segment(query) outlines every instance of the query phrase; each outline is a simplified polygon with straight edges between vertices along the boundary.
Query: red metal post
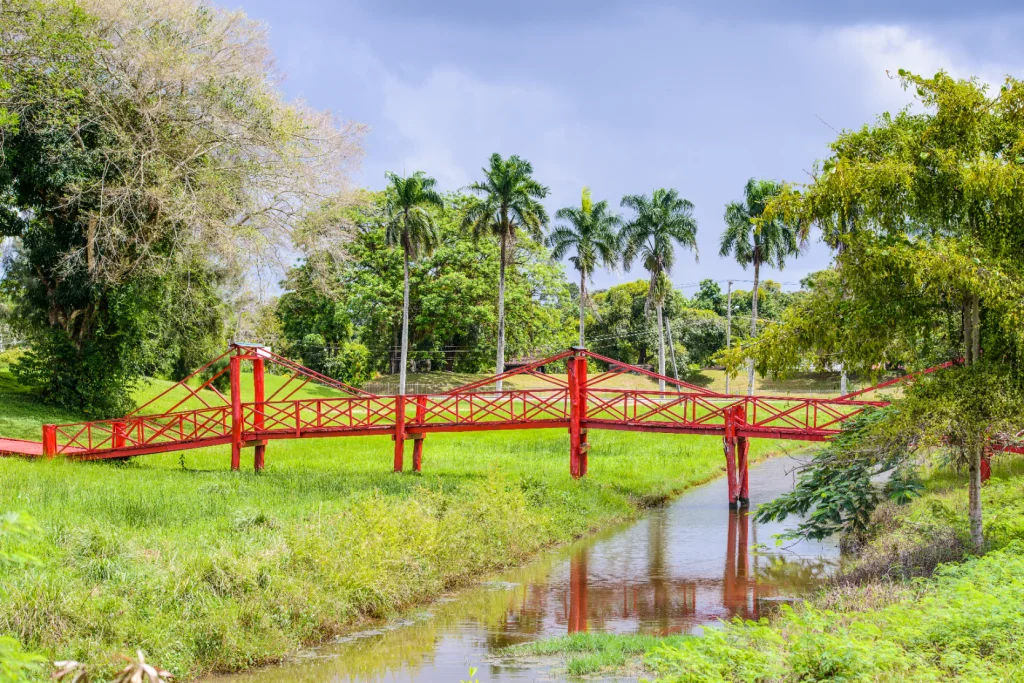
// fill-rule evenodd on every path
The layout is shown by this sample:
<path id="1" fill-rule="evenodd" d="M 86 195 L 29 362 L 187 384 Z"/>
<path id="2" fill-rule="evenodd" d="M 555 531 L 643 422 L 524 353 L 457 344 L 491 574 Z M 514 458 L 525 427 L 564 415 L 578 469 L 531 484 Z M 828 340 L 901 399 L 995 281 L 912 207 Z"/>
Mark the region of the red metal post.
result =
<path id="1" fill-rule="evenodd" d="M 234 472 L 240 469 L 240 460 L 242 441 L 242 421 L 241 380 L 240 374 L 241 364 L 241 357 L 233 354 L 230 358 L 230 389 L 232 413 L 232 435 L 231 468 Z"/>
<path id="2" fill-rule="evenodd" d="M 738 471 L 738 493 L 737 497 L 738 503 L 741 507 L 749 507 L 749 455 L 750 443 L 747 437 L 737 437 L 736 442 L 737 465 Z"/>
<path id="3" fill-rule="evenodd" d="M 726 460 L 728 495 L 729 505 L 731 509 L 737 507 L 737 495 L 738 493 L 736 463 L 736 441 L 734 415 L 733 410 L 727 408 L 724 412 L 725 422 L 725 435 L 723 439 Z"/>
<path id="4" fill-rule="evenodd" d="M 112 432 L 112 448 L 123 448 L 126 444 L 125 423 L 121 422 L 111 422 Z"/>
<path id="5" fill-rule="evenodd" d="M 581 423 L 585 422 L 587 415 L 587 356 L 581 355 L 575 359 L 577 366 L 577 373 L 579 416 Z M 579 462 L 580 476 L 586 476 L 588 469 L 589 437 L 587 428 L 581 426 L 580 433 L 580 455 Z"/>
<path id="6" fill-rule="evenodd" d="M 982 483 L 987 482 L 991 476 L 991 458 L 992 452 L 986 448 L 983 452 L 980 465 L 980 475 Z"/>
<path id="7" fill-rule="evenodd" d="M 254 396 L 255 407 L 253 422 L 257 440 L 265 425 L 265 376 L 264 359 L 257 357 L 252 360 L 253 370 Z M 266 447 L 265 442 L 256 445 L 254 451 L 254 471 L 261 472 L 265 465 L 265 453 Z"/>
<path id="8" fill-rule="evenodd" d="M 404 395 L 395 396 L 395 430 L 394 437 L 395 441 L 394 454 L 394 472 L 402 472 L 404 463 L 405 422 L 405 405 L 406 399 Z"/>
<path id="9" fill-rule="evenodd" d="M 42 426 L 42 441 L 43 455 L 48 458 L 53 458 L 57 453 L 57 445 L 56 432 L 57 426 L 54 424 L 47 424 Z"/>
<path id="10" fill-rule="evenodd" d="M 573 478 L 579 478 L 581 474 L 581 450 L 580 395 L 577 358 L 571 356 L 567 361 L 569 410 L 570 460 L 570 473 Z"/>
<path id="11" fill-rule="evenodd" d="M 413 461 L 413 470 L 416 472 L 421 472 L 422 464 L 422 456 L 425 434 L 417 434 L 417 438 L 414 442 Z M 426 403 L 426 396 L 421 395 L 416 397 L 416 412 L 415 423 L 421 424 L 425 421 Z"/>

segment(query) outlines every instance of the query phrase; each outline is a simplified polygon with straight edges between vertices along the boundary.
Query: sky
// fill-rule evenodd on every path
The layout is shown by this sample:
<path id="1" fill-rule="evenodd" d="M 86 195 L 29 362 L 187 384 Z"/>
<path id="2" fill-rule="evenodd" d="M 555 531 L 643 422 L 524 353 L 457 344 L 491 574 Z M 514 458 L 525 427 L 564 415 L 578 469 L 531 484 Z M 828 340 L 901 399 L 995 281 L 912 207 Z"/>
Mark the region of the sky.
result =
<path id="1" fill-rule="evenodd" d="M 929 75 L 941 70 L 998 84 L 1006 74 L 1024 77 L 1024 3 L 935 0 L 800 1 L 775 3 L 735 0 L 701 3 L 530 0 L 520 2 L 376 0 L 242 0 L 240 8 L 267 24 L 286 95 L 368 125 L 363 164 L 354 182 L 377 190 L 385 185 L 384 173 L 423 171 L 437 178 L 443 190 L 457 190 L 478 178 L 491 153 L 517 154 L 533 163 L 536 178 L 552 189 L 545 206 L 550 210 L 578 203 L 584 185 L 616 207 L 622 196 L 670 186 L 694 203 L 698 227 L 698 254 L 679 252 L 671 277 L 676 286 L 692 292 L 701 279 L 736 280 L 735 288 L 749 288 L 752 272 L 717 254 L 726 202 L 742 199 L 742 187 L 750 176 L 802 183 L 840 130 L 859 127 L 912 102 L 893 75 L 901 68 Z M 805 252 L 780 272 L 766 269 L 763 274 L 794 289 L 802 277 L 829 264 L 830 253 L 814 235 Z M 645 276 L 639 265 L 630 272 L 598 272 L 596 286 L 607 286 Z"/>

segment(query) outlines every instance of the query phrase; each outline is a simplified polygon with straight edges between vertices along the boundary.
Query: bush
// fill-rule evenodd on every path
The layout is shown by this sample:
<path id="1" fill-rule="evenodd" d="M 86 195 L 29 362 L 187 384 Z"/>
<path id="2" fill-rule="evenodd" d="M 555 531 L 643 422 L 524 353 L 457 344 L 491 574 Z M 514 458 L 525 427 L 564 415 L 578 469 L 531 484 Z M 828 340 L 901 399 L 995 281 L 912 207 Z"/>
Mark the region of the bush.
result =
<path id="1" fill-rule="evenodd" d="M 918 597 L 909 597 L 879 609 L 841 613 L 809 606 L 794 611 L 786 607 L 775 624 L 732 621 L 720 631 L 708 631 L 704 638 L 691 638 L 675 646 L 654 648 L 646 662 L 664 681 L 697 682 L 729 680 L 746 681 L 819 681 L 823 680 L 870 681 L 932 681 L 945 679 L 1012 680 L 1019 676 L 1024 655 L 1024 545 L 1016 540 L 1004 549 L 959 565 L 945 565 L 936 572 L 935 578 Z"/>

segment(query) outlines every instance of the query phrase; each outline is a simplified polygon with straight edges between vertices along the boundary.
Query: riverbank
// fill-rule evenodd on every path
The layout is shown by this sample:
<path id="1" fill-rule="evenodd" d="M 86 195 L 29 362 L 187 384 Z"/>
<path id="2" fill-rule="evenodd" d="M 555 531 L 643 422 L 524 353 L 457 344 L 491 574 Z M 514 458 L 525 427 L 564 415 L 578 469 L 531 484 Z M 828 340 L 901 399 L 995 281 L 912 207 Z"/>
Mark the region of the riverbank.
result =
<path id="1" fill-rule="evenodd" d="M 964 680 L 1018 680 L 1024 661 L 1024 547 L 1024 502 L 1019 495 L 1024 478 L 1024 462 L 1008 459 L 998 463 L 992 480 L 983 490 L 988 551 L 983 557 L 972 557 L 967 549 L 966 485 L 960 476 L 939 470 L 927 479 L 925 494 L 907 506 L 884 505 L 875 514 L 872 536 L 857 550 L 859 557 L 817 597 L 794 610 L 785 610 L 769 622 L 732 622 L 701 637 L 674 638 L 646 644 L 632 636 L 603 635 L 592 638 L 573 636 L 519 647 L 515 655 L 559 654 L 566 670 L 593 673 L 642 671 L 661 680 L 703 682 L 730 680 L 766 681 L 835 680 L 929 681 L 941 679 Z"/>
<path id="2" fill-rule="evenodd" d="M 0 510 L 28 513 L 42 530 L 25 550 L 39 560 L 34 567 L 8 569 L 0 602 L 0 633 L 13 634 L 28 648 L 52 658 L 85 661 L 97 674 L 110 673 L 120 653 L 143 649 L 148 658 L 185 680 L 212 672 L 237 671 L 277 661 L 302 647 L 331 640 L 369 619 L 385 618 L 490 572 L 520 564 L 539 551 L 636 517 L 692 486 L 722 474 L 721 445 L 717 440 L 686 436 L 593 432 L 590 474 L 580 482 L 568 477 L 568 438 L 558 430 L 432 435 L 426 443 L 423 476 L 390 473 L 391 442 L 386 439 L 354 438 L 270 443 L 264 475 L 228 472 L 228 452 L 224 448 L 138 458 L 128 464 L 0 459 Z M 752 453 L 758 459 L 779 445 L 756 441 Z"/>

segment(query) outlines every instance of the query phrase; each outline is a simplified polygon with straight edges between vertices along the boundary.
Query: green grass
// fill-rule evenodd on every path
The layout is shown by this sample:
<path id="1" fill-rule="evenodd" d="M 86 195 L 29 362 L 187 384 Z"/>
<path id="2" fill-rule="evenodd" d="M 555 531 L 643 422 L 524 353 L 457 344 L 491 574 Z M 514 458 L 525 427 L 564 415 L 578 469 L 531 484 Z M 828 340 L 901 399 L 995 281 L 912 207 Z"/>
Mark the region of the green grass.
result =
<path id="1" fill-rule="evenodd" d="M 118 654 L 142 648 L 150 659 L 184 678 L 242 669 L 278 660 L 304 646 L 325 641 L 365 621 L 388 616 L 491 572 L 524 562 L 540 550 L 641 515 L 643 510 L 721 473 L 723 462 L 718 438 L 593 431 L 589 477 L 575 482 L 568 475 L 568 437 L 562 429 L 431 435 L 426 440 L 423 475 L 390 473 L 393 445 L 385 436 L 270 442 L 265 474 L 230 473 L 227 447 L 135 458 L 127 464 L 0 459 L 0 510 L 29 513 L 42 531 L 28 549 L 40 562 L 28 568 L 6 568 L 0 600 L 0 634 L 13 634 L 29 648 L 53 658 L 86 661 L 100 674 L 111 672 Z M 44 421 L 77 418 L 46 410 L 15 389 L 0 395 L 0 405 L 17 409 L 3 428 L 8 435 L 30 438 Z M 774 442 L 755 442 L 753 455 L 759 458 L 780 445 Z M 167 385 L 155 382 L 144 390 L 151 396 Z M 251 450 L 242 455 L 251 469 Z"/>
<path id="2" fill-rule="evenodd" d="M 623 635 L 592 633 L 577 633 L 571 635 L 516 645 L 499 652 L 498 656 L 518 657 L 558 657 L 564 660 L 564 671 L 571 676 L 584 676 L 606 673 L 629 675 L 642 671 L 642 656 L 657 645 L 671 645 L 679 643 L 684 636 L 659 637 L 654 635 L 638 634 Z"/>

